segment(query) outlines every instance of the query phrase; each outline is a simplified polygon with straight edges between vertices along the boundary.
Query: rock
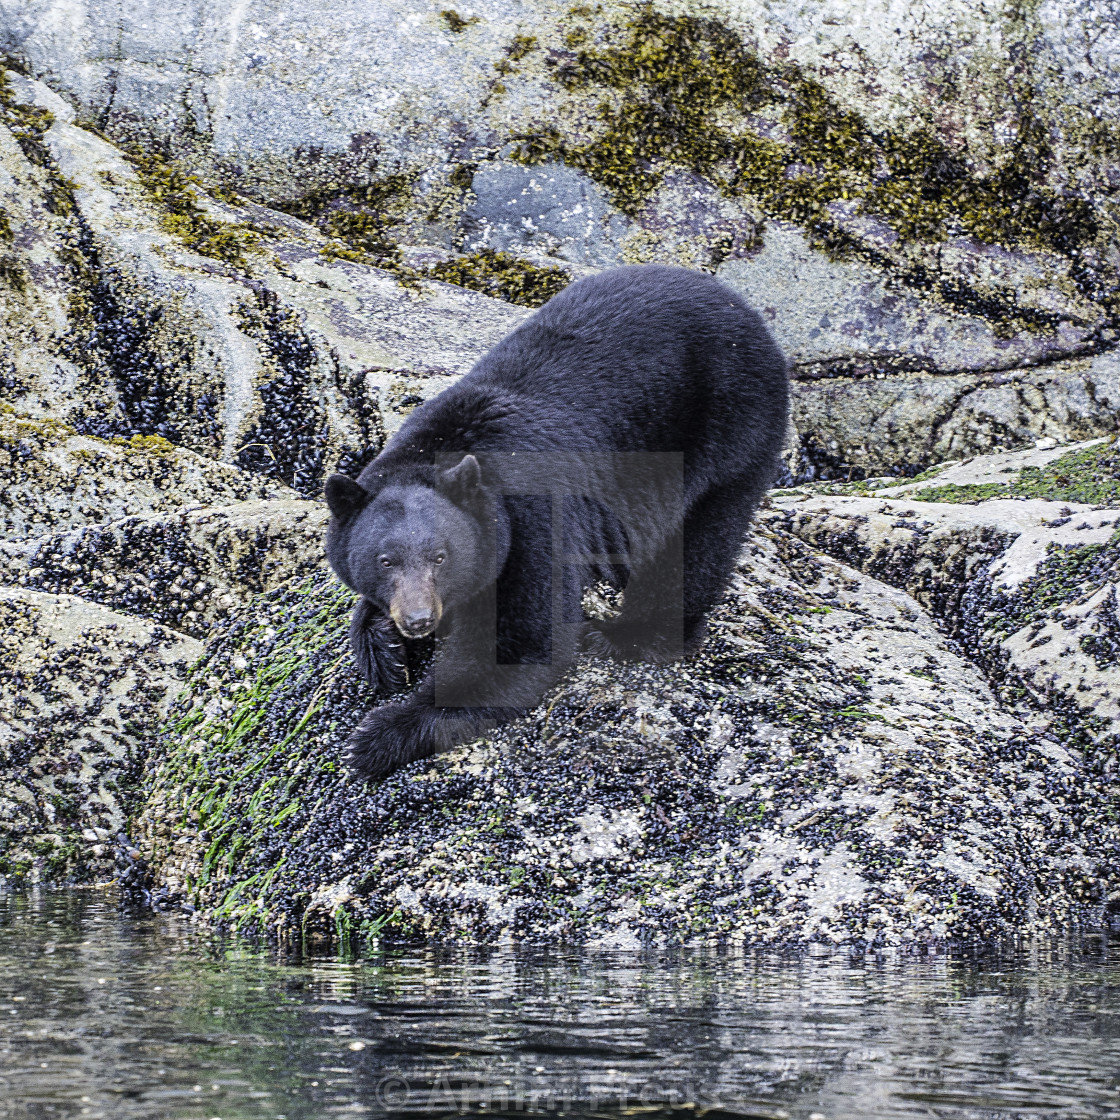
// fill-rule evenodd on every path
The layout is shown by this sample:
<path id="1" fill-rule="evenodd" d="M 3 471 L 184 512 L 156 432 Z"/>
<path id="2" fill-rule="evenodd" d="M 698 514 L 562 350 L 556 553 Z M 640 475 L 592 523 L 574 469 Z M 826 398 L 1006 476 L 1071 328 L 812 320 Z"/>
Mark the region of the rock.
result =
<path id="1" fill-rule="evenodd" d="M 1073 444 L 1061 444 L 1051 436 L 1036 441 L 1034 449 L 949 460 L 936 464 L 915 479 L 896 485 L 864 485 L 870 492 L 883 497 L 919 496 L 921 500 L 977 500 L 1016 490 L 1024 496 L 1044 496 L 1049 500 L 1067 497 L 1083 502 L 1108 504 L 1116 493 L 1116 475 L 1108 460 L 1115 456 L 1115 441 L 1100 439 Z M 1057 481 L 1066 476 L 1065 484 Z M 946 488 L 952 488 L 952 498 Z"/>
<path id="2" fill-rule="evenodd" d="M 78 328 L 87 334 L 82 358 L 90 381 L 116 387 L 117 407 L 108 417 L 85 407 L 72 422 L 94 435 L 156 434 L 224 461 L 241 461 L 310 493 L 320 484 L 323 471 L 339 461 L 354 460 L 369 443 L 369 432 L 356 423 L 362 415 L 346 398 L 348 387 L 328 353 L 311 347 L 294 315 L 232 267 L 253 246 L 246 232 L 227 222 L 227 262 L 193 252 L 163 228 L 168 225 L 135 169 L 111 144 L 57 117 L 42 138 L 59 173 L 70 182 L 88 241 L 84 248 L 86 269 L 94 274 L 86 283 L 87 312 Z M 188 241 L 199 232 L 197 215 L 170 211 Z M 24 81 L 17 92 L 49 100 L 36 83 Z M 159 184 L 170 195 L 183 189 L 169 179 Z M 231 238 L 241 234 L 244 250 Z"/>
<path id="3" fill-rule="evenodd" d="M 868 269 L 862 262 L 832 260 L 811 247 L 805 235 L 790 223 L 769 222 L 761 249 L 723 264 L 717 274 L 761 311 L 779 342 L 804 379 L 853 373 L 880 375 L 903 370 L 950 374 L 1017 370 L 1084 349 L 1103 320 L 1101 309 L 1084 302 L 1069 307 L 1056 332 L 1035 335 L 1026 331 L 1001 337 L 993 324 L 978 316 L 963 315 L 915 293 L 889 286 L 883 273 Z"/>
<path id="4" fill-rule="evenodd" d="M 360 382 L 364 399 L 375 413 L 379 434 L 392 434 L 411 410 L 467 372 L 481 356 L 527 317 L 528 311 L 448 284 L 425 282 L 416 289 L 403 288 L 392 275 L 359 263 L 324 258 L 320 253 L 300 245 L 278 244 L 277 257 L 286 267 L 267 278 L 272 290 L 290 307 L 298 308 L 308 336 L 328 344 L 348 376 Z"/>
<path id="5" fill-rule="evenodd" d="M 1120 357 L 1111 351 L 1091 358 L 1006 373 L 823 380 L 797 386 L 792 415 L 801 440 L 800 476 L 846 479 L 889 472 L 910 473 L 939 461 L 1034 445 L 1039 438 L 1053 438 L 1064 443 L 1113 434 L 1120 405 Z"/>
<path id="6" fill-rule="evenodd" d="M 60 320 L 52 327 L 53 351 L 76 355 L 67 367 L 48 354 L 19 397 L 20 408 L 69 420 L 90 434 L 156 434 L 284 480 L 310 495 L 336 463 L 351 471 L 415 405 L 445 386 L 523 318 L 526 312 L 443 285 L 419 282 L 407 289 L 381 270 L 324 255 L 329 243 L 312 227 L 261 206 L 218 206 L 192 187 L 198 211 L 231 237 L 257 238 L 259 245 L 232 262 L 193 252 L 163 228 L 167 222 L 131 165 L 110 144 L 64 119 L 66 106 L 41 84 L 14 76 L 13 93 L 57 114 L 41 138 L 58 173 L 74 182 L 73 199 L 82 220 L 81 267 L 57 265 L 51 275 L 61 300 L 68 282 L 91 306 L 89 323 Z M 719 273 L 761 307 L 807 383 L 799 386 L 793 419 L 804 436 L 794 476 L 842 477 L 925 466 L 930 460 L 1032 443 L 1040 438 L 1080 439 L 1110 431 L 1120 402 L 1117 360 L 1111 352 L 1053 364 L 1054 356 L 1098 347 L 1099 309 L 1069 310 L 1052 330 L 1015 333 L 915 294 L 892 292 L 883 276 L 856 264 L 829 261 L 789 222 L 771 221 L 761 238 L 738 248 Z M 658 257 L 641 246 L 677 245 L 668 258 L 703 267 L 733 205 L 701 178 L 668 174 L 646 211 L 647 226 L 611 210 L 603 190 L 581 172 L 555 164 L 532 168 L 492 161 L 475 170 L 479 191 L 466 211 L 468 245 L 559 253 L 584 268 Z M 44 314 L 32 307 L 20 313 L 38 322 Z M 28 183 L 47 174 L 29 164 Z M 73 339 L 89 334 L 76 354 Z M 76 380 L 92 394 L 72 392 Z"/>
<path id="7" fill-rule="evenodd" d="M 621 247 L 633 224 L 615 209 L 601 188 L 585 174 L 558 163 L 529 167 L 504 161 L 489 161 L 480 165 L 471 177 L 471 190 L 474 198 L 464 211 L 463 223 L 472 249 L 492 248 L 520 253 L 545 252 L 569 262 L 598 268 L 611 267 L 624 263 Z"/>
<path id="8" fill-rule="evenodd" d="M 142 765 L 144 738 L 161 722 L 202 645 L 196 640 L 73 597 L 43 594 L 16 588 L 0 588 L 0 747 L 4 779 L 0 794 L 0 876 L 7 884 L 85 878 L 104 881 L 120 871 L 115 862 L 117 839 L 126 827 L 137 768 Z M 123 883 L 138 877 L 121 873 Z"/>
<path id="9" fill-rule="evenodd" d="M 1053 710 L 1058 721 L 1072 724 L 1088 737 L 1087 751 L 1112 772 L 1120 739 L 1120 626 L 1115 605 L 1120 572 L 1120 469 L 1113 440 L 1076 447 L 979 458 L 929 472 L 934 477 L 901 487 L 887 486 L 868 496 L 788 492 L 774 497 L 765 521 L 890 584 L 903 589 L 937 615 L 1000 687 L 1005 700 L 1030 699 L 1040 711 Z M 1105 508 L 1064 500 L 1078 496 L 1100 499 Z M 992 497 L 1018 491 L 1024 498 Z"/>
<path id="10" fill-rule="evenodd" d="M 25 542 L 9 556 L 7 581 L 36 590 L 73 595 L 146 619 L 199 639 L 206 639 L 216 621 L 227 616 L 257 594 L 324 567 L 323 543 L 329 514 L 324 505 L 307 501 L 267 500 L 122 519 L 102 525 L 87 526 Z"/>
<path id="11" fill-rule="evenodd" d="M 30 160 L 7 128 L 0 127 L 0 201 L 5 220 L 0 229 L 0 391 L 5 399 L 20 394 L 26 411 L 63 420 L 82 377 L 72 346 L 73 325 L 69 297 L 73 287 L 74 232 L 64 212 L 68 202 L 45 171 Z M 103 391 L 91 391 L 90 405 L 104 407 L 113 399 Z"/>
<path id="12" fill-rule="evenodd" d="M 372 697 L 354 672 L 344 640 L 352 596 L 328 579 L 272 595 L 211 643 L 172 725 L 152 754 L 140 845 L 153 870 L 152 897 L 160 905 L 190 904 L 201 922 L 284 939 L 296 932 L 488 942 L 575 942 L 625 949 L 653 941 L 910 945 L 1065 928 L 1099 909 L 1118 830 L 1110 823 L 1087 851 L 1079 823 L 1108 801 L 1076 752 L 1000 709 L 977 670 L 950 647 L 927 615 L 906 595 L 809 551 L 782 533 L 753 536 L 700 656 L 666 668 L 586 662 L 530 715 L 489 737 L 365 787 L 341 772 L 343 740 Z"/>
<path id="13" fill-rule="evenodd" d="M 1120 745 L 1116 445 L 1120 396 L 1113 159 L 1115 36 L 1093 13 L 1061 0 L 1030 7 L 919 3 L 901 24 L 890 5 L 837 5 L 827 21 L 801 4 L 714 1 L 701 15 L 667 4 L 421 10 L 409 1 L 287 10 L 189 0 L 169 22 L 135 2 L 32 0 L 0 14 L 0 42 L 29 73 L 0 83 L 0 467 L 6 617 L 4 873 L 35 879 L 117 877 L 207 924 L 268 934 L 581 943 L 624 949 L 659 941 L 913 945 L 1062 931 L 1095 920 L 1120 887 L 1114 784 Z M 819 482 L 773 498 L 699 657 L 670 668 L 583 663 L 536 711 L 488 738 L 364 788 L 339 771 L 340 742 L 372 698 L 353 674 L 345 638 L 350 599 L 321 568 L 321 480 L 334 469 L 356 472 L 417 404 L 449 385 L 568 278 L 638 260 L 713 270 L 760 306 L 793 361 L 796 384 L 789 476 Z M 214 635 L 167 727 L 169 696 L 199 644 Z M 117 839 L 130 809 L 150 870 Z"/>
<path id="14" fill-rule="evenodd" d="M 1116 185 L 1109 148 L 1118 55 L 1097 14 L 1069 0 L 1034 6 L 923 3 L 903 22 L 889 4 L 836 3 L 825 18 L 797 3 L 713 2 L 700 15 L 668 3 L 563 9 L 547 4 L 474 6 L 469 16 L 408 3 L 321 5 L 299 14 L 191 0 L 173 28 L 151 21 L 139 1 L 81 0 L 70 11 L 64 33 L 42 0 L 0 20 L 0 42 L 118 139 L 154 134 L 209 181 L 303 212 L 328 227 L 337 213 L 371 214 L 380 236 L 438 255 L 486 246 L 598 268 L 628 260 L 668 260 L 716 270 L 778 312 L 783 339 L 809 374 L 848 372 L 996 373 L 1113 348 L 1116 338 L 1114 276 L 1118 251 L 1104 202 Z"/>
<path id="15" fill-rule="evenodd" d="M 18 386 L 13 398 L 24 412 L 33 398 L 37 411 L 69 422 L 85 434 L 105 436 L 158 435 L 207 455 L 277 478 L 311 496 L 335 466 L 355 473 L 413 406 L 463 372 L 526 314 L 497 301 L 439 283 L 414 283 L 407 289 L 385 272 L 321 255 L 326 241 L 313 227 L 261 206 L 219 207 L 161 163 L 142 173 L 111 144 L 57 115 L 41 135 L 55 178 L 68 183 L 83 237 L 75 253 L 81 262 L 68 278 L 70 304 L 85 307 L 84 319 L 58 325 L 81 368 L 73 377 Z M 57 97 L 39 83 L 13 76 L 14 95 L 43 107 L 56 107 Z M 101 396 L 73 392 L 75 382 L 100 387 Z"/>
<path id="16" fill-rule="evenodd" d="M 188 508 L 226 504 L 246 499 L 295 497 L 294 493 L 282 484 L 254 476 L 173 445 L 159 437 L 105 440 L 78 434 L 72 427 L 55 420 L 24 417 L 0 407 L 0 539 L 26 546 L 30 540 L 50 532 L 113 521 L 130 516 L 163 515 Z"/>

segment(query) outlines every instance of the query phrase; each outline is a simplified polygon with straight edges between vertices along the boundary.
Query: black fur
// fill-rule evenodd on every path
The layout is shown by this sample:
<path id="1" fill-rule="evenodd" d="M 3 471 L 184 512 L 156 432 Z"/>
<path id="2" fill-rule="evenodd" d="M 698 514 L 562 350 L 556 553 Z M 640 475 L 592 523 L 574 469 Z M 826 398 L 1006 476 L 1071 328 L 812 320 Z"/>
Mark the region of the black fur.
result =
<path id="1" fill-rule="evenodd" d="M 373 684 L 399 688 L 403 674 L 402 638 L 387 616 L 391 594 L 409 579 L 443 604 L 437 665 L 407 699 L 371 710 L 350 740 L 350 762 L 359 771 L 372 777 L 475 736 L 486 727 L 533 706 L 571 664 L 581 640 L 594 652 L 618 656 L 667 657 L 695 647 L 703 638 L 705 616 L 722 594 L 755 508 L 779 469 L 788 409 L 787 364 L 756 312 L 711 276 L 670 267 L 642 266 L 608 271 L 569 286 L 494 348 L 458 383 L 419 407 L 357 480 L 328 479 L 327 496 L 334 516 L 328 531 L 327 556 L 339 578 L 363 595 L 350 633 L 360 669 Z M 603 452 L 676 452 L 683 458 L 683 495 L 678 509 L 666 504 L 658 475 L 630 487 L 624 518 L 610 512 L 619 482 Z M 554 566 L 553 518 L 541 465 L 554 460 L 567 471 L 585 456 L 585 496 L 568 501 L 562 518 L 565 557 Z M 630 571 L 620 616 L 609 624 L 580 627 L 579 592 L 591 579 L 619 576 L 620 565 Z M 672 557 L 683 557 L 683 605 L 679 568 Z M 596 505 L 597 486 L 610 510 Z"/>

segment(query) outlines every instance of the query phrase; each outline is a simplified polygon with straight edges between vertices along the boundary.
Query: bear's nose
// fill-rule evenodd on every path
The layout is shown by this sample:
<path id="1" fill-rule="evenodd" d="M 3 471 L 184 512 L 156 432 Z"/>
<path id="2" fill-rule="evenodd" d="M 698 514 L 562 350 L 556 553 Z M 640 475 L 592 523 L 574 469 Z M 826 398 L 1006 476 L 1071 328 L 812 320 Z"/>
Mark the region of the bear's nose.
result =
<path id="1" fill-rule="evenodd" d="M 415 635 L 426 633 L 433 625 L 435 620 L 432 611 L 418 611 L 406 615 L 404 619 L 405 627 L 409 632 Z"/>

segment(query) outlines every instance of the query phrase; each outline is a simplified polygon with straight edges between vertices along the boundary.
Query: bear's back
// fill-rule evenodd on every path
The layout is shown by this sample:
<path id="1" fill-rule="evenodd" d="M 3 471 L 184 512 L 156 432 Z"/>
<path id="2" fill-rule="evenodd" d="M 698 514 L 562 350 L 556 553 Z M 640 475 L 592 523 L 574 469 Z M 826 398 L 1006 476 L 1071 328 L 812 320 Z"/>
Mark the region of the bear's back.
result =
<path id="1" fill-rule="evenodd" d="M 691 457 L 773 458 L 781 448 L 788 406 L 787 364 L 758 314 L 735 293 L 710 275 L 667 266 L 645 265 L 610 270 L 571 284 L 487 353 L 461 381 L 415 410 L 379 458 L 382 468 L 390 461 L 447 450 L 549 450 L 680 451 Z"/>

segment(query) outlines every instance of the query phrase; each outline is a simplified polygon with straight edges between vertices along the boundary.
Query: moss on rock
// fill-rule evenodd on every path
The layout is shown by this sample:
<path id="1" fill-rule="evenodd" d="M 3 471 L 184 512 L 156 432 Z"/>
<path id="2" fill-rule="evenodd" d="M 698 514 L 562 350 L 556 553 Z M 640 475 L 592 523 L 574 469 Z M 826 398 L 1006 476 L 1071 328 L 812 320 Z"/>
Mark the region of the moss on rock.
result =
<path id="1" fill-rule="evenodd" d="M 1036 498 L 1104 507 L 1120 507 L 1120 440 L 1114 438 L 1070 453 L 1041 466 L 1024 466 L 1016 477 L 1006 483 L 990 482 L 966 485 L 952 483 L 915 490 L 907 495 L 912 500 L 951 503 L 974 503 L 996 498 L 1012 497 L 1025 499 Z"/>
<path id="2" fill-rule="evenodd" d="M 136 145 L 127 145 L 122 150 L 136 169 L 140 183 L 160 211 L 161 227 L 195 252 L 225 262 L 238 268 L 245 268 L 248 254 L 259 248 L 261 236 L 246 223 L 226 221 L 212 217 L 200 204 L 196 188 L 201 186 L 200 178 L 182 169 L 159 151 L 144 149 Z"/>
<path id="3" fill-rule="evenodd" d="M 491 249 L 485 249 L 468 256 L 460 257 L 430 266 L 425 271 L 425 277 L 457 285 L 512 303 L 533 308 L 541 306 L 571 282 L 571 274 L 559 266 L 539 266 L 504 252 Z"/>
<path id="4" fill-rule="evenodd" d="M 623 213 L 638 216 L 670 167 L 683 167 L 704 176 L 728 196 L 751 195 L 768 215 L 797 222 L 809 231 L 816 246 L 838 256 L 864 250 L 829 209 L 840 203 L 886 223 L 905 241 L 936 242 L 952 235 L 970 235 L 987 243 L 1056 251 L 1071 257 L 1097 237 L 1101 222 L 1092 200 L 1071 189 L 1056 189 L 1047 178 L 1055 163 L 1053 135 L 1033 111 L 1030 97 L 1021 99 L 1012 138 L 991 168 L 978 168 L 927 125 L 919 123 L 907 131 L 873 128 L 859 113 L 841 105 L 822 83 L 791 62 L 765 61 L 733 31 L 713 18 L 667 15 L 644 3 L 614 21 L 594 17 L 589 9 L 572 9 L 564 50 L 552 52 L 547 62 L 561 87 L 592 106 L 593 119 L 582 124 L 547 125 L 515 134 L 515 158 L 531 163 L 556 159 L 581 169 L 606 188 Z M 1115 301 L 1111 285 L 1079 264 L 1074 280 L 1096 300 Z M 906 279 L 921 289 L 936 283 L 925 267 L 915 264 Z M 980 310 L 975 298 L 960 290 L 955 296 Z"/>

